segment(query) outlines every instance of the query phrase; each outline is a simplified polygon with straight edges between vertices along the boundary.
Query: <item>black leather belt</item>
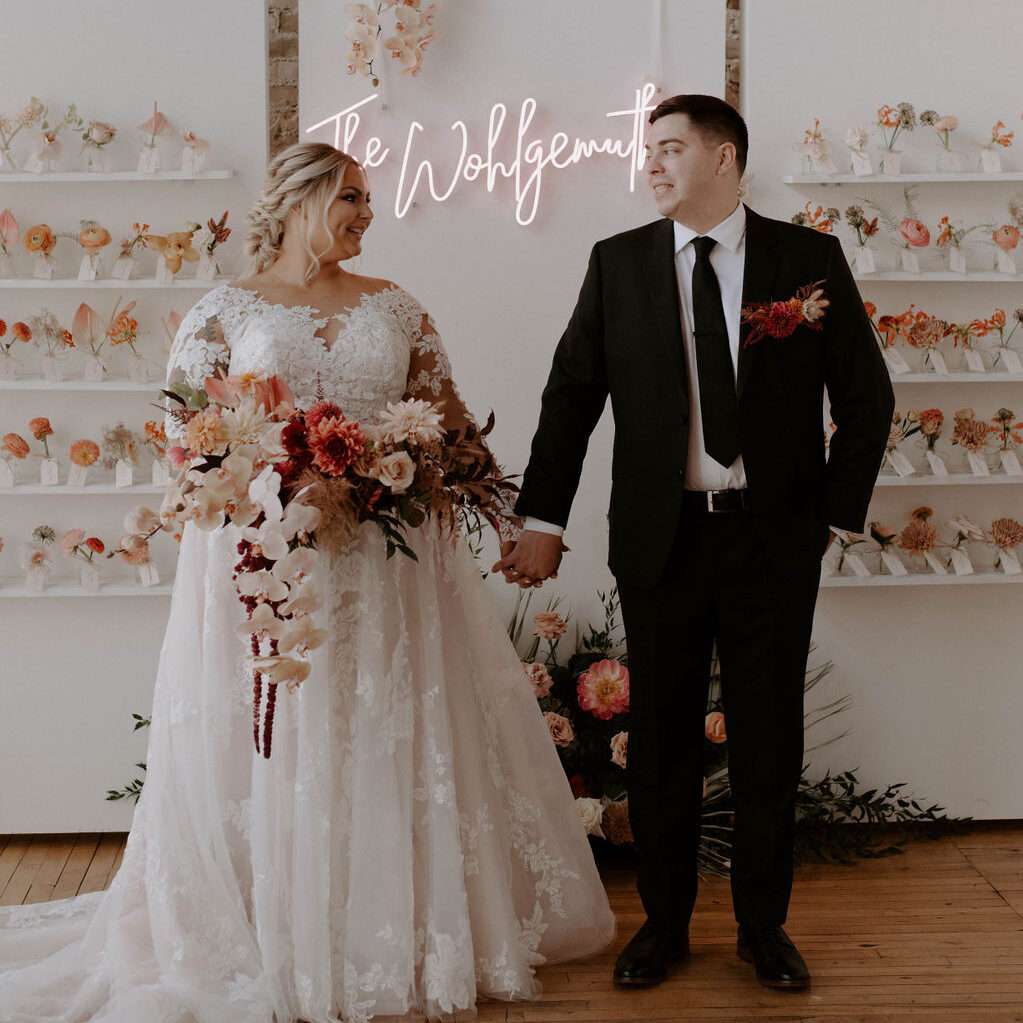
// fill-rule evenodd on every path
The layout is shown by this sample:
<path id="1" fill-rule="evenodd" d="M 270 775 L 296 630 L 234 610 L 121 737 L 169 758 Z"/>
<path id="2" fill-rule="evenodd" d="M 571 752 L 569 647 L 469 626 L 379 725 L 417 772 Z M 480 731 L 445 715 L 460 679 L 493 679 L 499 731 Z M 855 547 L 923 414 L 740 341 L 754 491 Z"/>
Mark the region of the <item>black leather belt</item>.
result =
<path id="1" fill-rule="evenodd" d="M 687 489 L 683 491 L 683 507 L 689 510 L 706 513 L 715 513 L 747 511 L 751 508 L 749 488 L 708 491 Z"/>

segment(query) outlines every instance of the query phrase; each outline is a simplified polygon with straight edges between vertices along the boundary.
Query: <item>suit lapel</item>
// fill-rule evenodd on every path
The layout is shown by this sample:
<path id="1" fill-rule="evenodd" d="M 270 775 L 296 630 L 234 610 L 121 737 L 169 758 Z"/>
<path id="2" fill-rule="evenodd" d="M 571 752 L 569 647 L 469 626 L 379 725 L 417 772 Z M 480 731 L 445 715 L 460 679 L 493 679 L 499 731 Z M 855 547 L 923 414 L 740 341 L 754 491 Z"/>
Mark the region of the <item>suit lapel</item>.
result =
<path id="1" fill-rule="evenodd" d="M 761 216 L 744 203 L 746 214 L 746 226 L 742 304 L 774 300 L 779 264 L 777 249 L 778 245 L 777 233 L 772 220 Z M 737 394 L 741 396 L 755 358 L 755 349 L 746 346 L 745 342 L 750 330 L 749 324 L 740 324 L 737 376 Z"/>

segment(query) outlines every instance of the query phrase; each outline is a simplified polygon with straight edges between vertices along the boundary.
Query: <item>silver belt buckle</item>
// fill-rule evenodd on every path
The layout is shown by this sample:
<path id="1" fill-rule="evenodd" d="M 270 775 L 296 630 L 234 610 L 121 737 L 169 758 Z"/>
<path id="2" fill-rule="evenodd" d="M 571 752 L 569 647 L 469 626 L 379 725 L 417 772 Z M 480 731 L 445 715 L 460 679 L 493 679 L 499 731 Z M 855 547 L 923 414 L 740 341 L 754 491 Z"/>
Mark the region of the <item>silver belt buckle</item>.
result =
<path id="1" fill-rule="evenodd" d="M 715 492 L 709 490 L 706 492 L 707 502 L 707 511 L 711 513 L 715 512 L 714 503 L 714 496 Z"/>

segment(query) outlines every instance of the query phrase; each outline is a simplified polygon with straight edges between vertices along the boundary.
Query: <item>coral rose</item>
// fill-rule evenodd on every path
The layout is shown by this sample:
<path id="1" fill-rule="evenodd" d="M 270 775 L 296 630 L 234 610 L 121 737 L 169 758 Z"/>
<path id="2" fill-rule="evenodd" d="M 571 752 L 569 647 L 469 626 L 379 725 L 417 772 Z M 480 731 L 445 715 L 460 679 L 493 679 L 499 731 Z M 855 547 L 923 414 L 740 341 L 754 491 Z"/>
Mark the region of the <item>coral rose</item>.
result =
<path id="1" fill-rule="evenodd" d="M 541 612 L 534 616 L 535 635 L 547 640 L 553 640 L 561 637 L 567 631 L 567 622 L 559 615 L 553 611 Z"/>
<path id="2" fill-rule="evenodd" d="M 1018 228 L 1013 225 L 1002 225 L 995 230 L 992 234 L 992 239 L 996 246 L 1005 252 L 1009 252 L 1016 248 L 1020 240 L 1020 232 Z"/>
<path id="3" fill-rule="evenodd" d="M 629 673 L 627 668 L 618 660 L 606 659 L 595 663 L 580 675 L 577 684 L 577 696 L 580 707 L 602 720 L 608 720 L 616 714 L 626 712 L 629 707 Z"/>
<path id="4" fill-rule="evenodd" d="M 914 218 L 908 217 L 901 221 L 899 228 L 900 234 L 910 247 L 926 247 L 930 242 L 930 232 L 926 225 Z"/>
<path id="5" fill-rule="evenodd" d="M 3 436 L 3 445 L 5 450 L 14 457 L 20 459 L 24 459 L 29 454 L 30 448 L 27 442 L 19 435 L 15 433 L 9 433 Z"/>
<path id="6" fill-rule="evenodd" d="M 628 731 L 623 731 L 615 734 L 612 738 L 610 744 L 612 752 L 611 760 L 616 765 L 624 769 L 627 765 L 628 739 Z"/>
<path id="7" fill-rule="evenodd" d="M 555 744 L 564 747 L 569 745 L 575 740 L 575 733 L 570 721 L 563 716 L 548 710 L 544 715 L 551 737 Z"/>
<path id="8" fill-rule="evenodd" d="M 28 424 L 29 429 L 35 439 L 42 440 L 47 437 L 53 435 L 53 429 L 48 418 L 44 417 L 35 417 Z"/>

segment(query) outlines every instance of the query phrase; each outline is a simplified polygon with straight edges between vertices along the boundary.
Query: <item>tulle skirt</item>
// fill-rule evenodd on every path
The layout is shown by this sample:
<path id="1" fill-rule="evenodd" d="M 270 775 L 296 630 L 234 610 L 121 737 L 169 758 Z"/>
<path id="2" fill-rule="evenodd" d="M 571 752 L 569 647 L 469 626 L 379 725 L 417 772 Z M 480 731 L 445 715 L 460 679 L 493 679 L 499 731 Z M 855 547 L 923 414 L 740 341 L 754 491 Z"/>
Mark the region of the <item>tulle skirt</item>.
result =
<path id="1" fill-rule="evenodd" d="M 429 524 L 411 534 L 418 563 L 399 553 L 387 559 L 382 533 L 365 524 L 354 547 L 340 557 L 321 554 L 315 574 L 326 598 L 320 620 L 330 639 L 313 653 L 313 673 L 295 694 L 278 687 L 270 759 L 255 751 L 253 686 L 246 645 L 235 630 L 246 616 L 230 580 L 238 536 L 234 526 L 207 534 L 188 524 L 183 535 L 172 602 L 155 684 L 146 777 L 121 865 L 109 889 L 45 904 L 0 908 L 0 1022 L 17 1023 L 312 1023 L 474 1015 L 477 999 L 535 999 L 542 991 L 534 968 L 604 950 L 615 936 L 615 921 L 545 722 L 468 546 Z"/>

